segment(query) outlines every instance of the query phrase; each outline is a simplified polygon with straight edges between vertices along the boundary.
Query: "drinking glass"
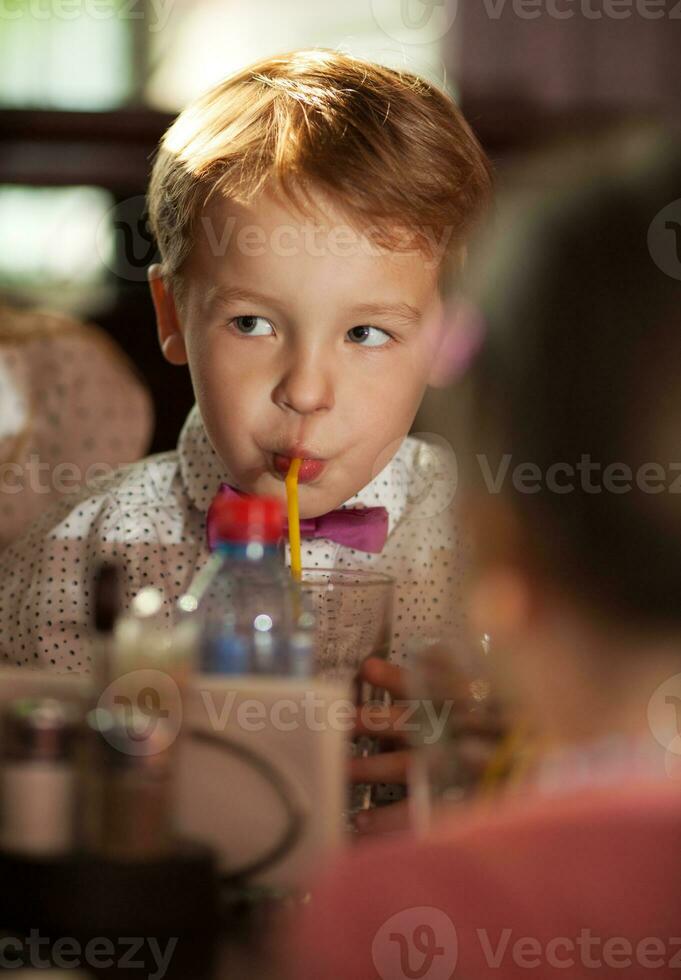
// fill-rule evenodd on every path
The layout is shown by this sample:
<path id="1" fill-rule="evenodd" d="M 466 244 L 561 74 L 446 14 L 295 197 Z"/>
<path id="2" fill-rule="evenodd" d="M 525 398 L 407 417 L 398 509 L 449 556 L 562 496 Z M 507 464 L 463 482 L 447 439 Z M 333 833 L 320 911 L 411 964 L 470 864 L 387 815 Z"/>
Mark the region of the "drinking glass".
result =
<path id="1" fill-rule="evenodd" d="M 416 831 L 427 832 L 431 824 L 434 810 L 442 803 L 464 801 L 481 787 L 483 773 L 498 747 L 505 726 L 494 690 L 490 660 L 490 639 L 486 634 L 459 647 L 438 636 L 417 637 L 411 641 L 409 649 L 412 720 L 408 730 L 409 741 L 417 750 L 410 777 L 411 817 Z"/>
<path id="2" fill-rule="evenodd" d="M 395 580 L 386 574 L 369 570 L 323 569 L 304 569 L 302 573 L 301 588 L 316 617 L 317 638 L 315 672 L 323 678 L 351 682 L 353 686 L 356 705 L 360 707 L 380 695 L 371 685 L 358 681 L 357 674 L 362 663 L 369 655 L 387 659 L 390 651 L 392 633 Z M 372 806 L 372 788 L 367 785 L 354 786 L 351 793 L 350 814 Z M 377 740 L 364 736 L 354 738 L 352 745 L 353 756 L 365 757 L 377 750 Z"/>

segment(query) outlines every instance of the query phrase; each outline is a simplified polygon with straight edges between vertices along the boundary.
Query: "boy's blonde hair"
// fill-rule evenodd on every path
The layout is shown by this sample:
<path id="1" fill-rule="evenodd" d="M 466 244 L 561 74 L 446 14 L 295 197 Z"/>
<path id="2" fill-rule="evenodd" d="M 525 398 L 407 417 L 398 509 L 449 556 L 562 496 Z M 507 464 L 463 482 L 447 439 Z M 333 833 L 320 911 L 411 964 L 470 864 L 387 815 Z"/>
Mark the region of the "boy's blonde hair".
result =
<path id="1" fill-rule="evenodd" d="M 165 275 L 171 279 L 180 273 L 193 245 L 194 223 L 210 195 L 217 193 L 244 204 L 267 185 L 276 186 L 304 211 L 311 191 L 324 192 L 358 229 L 370 225 L 384 244 L 391 248 L 396 226 L 417 236 L 426 228 L 430 241 L 445 242 L 448 253 L 460 248 L 491 194 L 490 167 L 482 149 L 457 107 L 447 95 L 421 78 L 327 50 L 305 50 L 261 61 L 220 83 L 186 108 L 164 135 L 153 169 L 148 198 L 150 221 L 160 249 Z"/>

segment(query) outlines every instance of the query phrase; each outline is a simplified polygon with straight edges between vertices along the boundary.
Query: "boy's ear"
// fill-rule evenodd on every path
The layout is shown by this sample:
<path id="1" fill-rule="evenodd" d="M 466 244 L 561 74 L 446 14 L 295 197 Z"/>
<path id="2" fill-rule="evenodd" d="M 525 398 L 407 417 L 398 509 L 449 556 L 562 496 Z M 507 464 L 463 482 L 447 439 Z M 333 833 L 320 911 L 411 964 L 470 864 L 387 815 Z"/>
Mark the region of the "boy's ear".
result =
<path id="1" fill-rule="evenodd" d="M 187 356 L 185 344 L 172 290 L 168 286 L 164 279 L 162 265 L 153 263 L 148 270 L 148 279 L 155 311 L 159 343 L 165 359 L 174 365 L 183 365 L 187 363 Z"/>

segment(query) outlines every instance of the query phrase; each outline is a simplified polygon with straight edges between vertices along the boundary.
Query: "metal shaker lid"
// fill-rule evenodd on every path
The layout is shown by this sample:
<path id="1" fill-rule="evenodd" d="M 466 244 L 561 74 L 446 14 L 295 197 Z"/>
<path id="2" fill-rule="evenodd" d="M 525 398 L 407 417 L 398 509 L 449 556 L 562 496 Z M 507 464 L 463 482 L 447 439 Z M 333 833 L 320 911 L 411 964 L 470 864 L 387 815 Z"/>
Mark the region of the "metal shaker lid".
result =
<path id="1" fill-rule="evenodd" d="M 43 761 L 68 759 L 73 755 L 78 734 L 80 713 L 76 705 L 50 698 L 34 699 L 24 698 L 11 700 L 3 706 L 0 718 L 0 751 L 5 760 Z"/>

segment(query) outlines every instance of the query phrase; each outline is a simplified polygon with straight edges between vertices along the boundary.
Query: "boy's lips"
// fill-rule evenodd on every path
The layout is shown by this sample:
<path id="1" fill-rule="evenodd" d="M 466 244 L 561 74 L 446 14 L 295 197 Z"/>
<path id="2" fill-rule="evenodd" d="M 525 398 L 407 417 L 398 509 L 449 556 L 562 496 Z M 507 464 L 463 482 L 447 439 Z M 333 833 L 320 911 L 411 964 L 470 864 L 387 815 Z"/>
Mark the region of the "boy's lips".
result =
<path id="1" fill-rule="evenodd" d="M 298 483 L 308 483 L 318 478 L 326 465 L 326 460 L 311 458 L 307 458 L 301 455 L 301 463 L 298 475 Z M 288 473 L 293 456 L 289 455 L 284 455 L 275 453 L 272 458 L 275 471 L 280 476 L 285 477 Z"/>

